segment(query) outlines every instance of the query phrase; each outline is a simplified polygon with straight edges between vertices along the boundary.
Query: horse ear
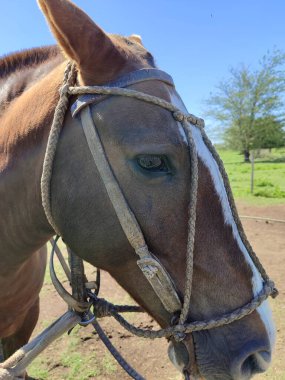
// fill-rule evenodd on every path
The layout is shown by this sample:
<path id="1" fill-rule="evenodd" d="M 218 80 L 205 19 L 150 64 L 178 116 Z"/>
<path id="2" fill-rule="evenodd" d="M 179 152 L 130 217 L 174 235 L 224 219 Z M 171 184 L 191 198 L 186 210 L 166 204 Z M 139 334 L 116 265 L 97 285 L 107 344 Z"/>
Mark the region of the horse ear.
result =
<path id="1" fill-rule="evenodd" d="M 126 59 L 122 51 L 117 48 L 109 36 L 98 26 L 93 22 L 89 16 L 69 0 L 38 0 L 39 5 L 47 20 L 52 32 L 57 40 L 65 55 L 70 59 L 76 62 L 84 82 L 96 81 L 100 81 L 100 77 L 104 77 L 104 80 L 108 79 L 105 74 L 111 76 L 126 64 Z"/>
<path id="2" fill-rule="evenodd" d="M 133 34 L 128 38 L 134 41 L 143 46 L 142 38 L 141 36 L 136 34 Z"/>

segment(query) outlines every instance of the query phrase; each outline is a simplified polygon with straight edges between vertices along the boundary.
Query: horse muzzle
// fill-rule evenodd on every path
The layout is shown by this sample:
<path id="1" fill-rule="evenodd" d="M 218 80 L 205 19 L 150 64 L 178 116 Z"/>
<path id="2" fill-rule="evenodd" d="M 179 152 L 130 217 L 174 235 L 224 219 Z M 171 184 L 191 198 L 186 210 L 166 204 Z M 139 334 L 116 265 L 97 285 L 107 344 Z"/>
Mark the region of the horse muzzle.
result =
<path id="1" fill-rule="evenodd" d="M 265 334 L 255 332 L 254 336 L 248 330 L 248 339 L 242 342 L 240 340 L 241 333 L 238 337 L 233 332 L 231 328 L 223 327 L 222 328 L 206 331 L 195 332 L 186 336 L 185 340 L 178 342 L 172 340 L 169 345 L 168 352 L 169 358 L 176 368 L 182 373 L 188 373 L 191 380 L 199 380 L 203 379 L 212 380 L 249 380 L 256 374 L 265 372 L 269 367 L 271 360 L 271 347 Z M 227 340 L 235 341 L 234 348 L 227 345 Z M 244 325 L 244 321 L 239 321 L 239 325 Z M 227 337 L 225 340 L 220 337 L 224 335 Z"/>

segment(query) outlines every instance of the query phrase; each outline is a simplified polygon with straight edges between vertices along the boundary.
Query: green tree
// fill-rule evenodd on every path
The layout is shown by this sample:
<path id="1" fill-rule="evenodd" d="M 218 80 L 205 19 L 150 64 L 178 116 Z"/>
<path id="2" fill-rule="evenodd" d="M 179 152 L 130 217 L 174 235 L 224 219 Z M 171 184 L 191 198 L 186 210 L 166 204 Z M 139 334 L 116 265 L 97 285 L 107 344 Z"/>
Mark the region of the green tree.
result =
<path id="1" fill-rule="evenodd" d="M 284 68 L 285 60 L 285 54 L 277 50 L 272 51 L 263 56 L 259 63 L 259 67 L 256 71 L 247 66 L 241 65 L 236 68 L 232 68 L 228 79 L 222 81 L 218 84 L 216 93 L 212 94 L 207 101 L 208 109 L 207 115 L 218 121 L 223 131 L 223 136 L 227 145 L 232 148 L 241 150 L 245 156 L 245 160 L 249 161 L 249 153 L 251 149 L 258 148 L 263 148 L 257 144 L 264 144 L 265 140 L 269 141 L 269 135 L 274 132 L 275 138 L 272 138 L 270 145 L 274 142 L 280 145 L 277 137 L 282 135 L 282 131 L 284 116 L 285 70 Z"/>
<path id="2" fill-rule="evenodd" d="M 252 149 L 268 148 L 270 149 L 276 147 L 280 147 L 285 146 L 285 131 L 283 127 L 283 123 L 279 120 L 271 116 L 266 116 L 268 117 L 256 119 L 254 126 L 254 131 L 252 145 Z"/>
<path id="3" fill-rule="evenodd" d="M 244 152 L 247 150 L 255 149 L 280 147 L 285 146 L 285 133 L 283 121 L 278 120 L 275 116 L 266 116 L 263 118 L 256 118 L 251 128 L 247 127 L 250 125 L 250 120 L 246 118 L 242 118 L 239 120 L 239 124 L 235 123 L 229 128 L 226 128 L 223 135 L 226 145 L 230 148 Z"/>

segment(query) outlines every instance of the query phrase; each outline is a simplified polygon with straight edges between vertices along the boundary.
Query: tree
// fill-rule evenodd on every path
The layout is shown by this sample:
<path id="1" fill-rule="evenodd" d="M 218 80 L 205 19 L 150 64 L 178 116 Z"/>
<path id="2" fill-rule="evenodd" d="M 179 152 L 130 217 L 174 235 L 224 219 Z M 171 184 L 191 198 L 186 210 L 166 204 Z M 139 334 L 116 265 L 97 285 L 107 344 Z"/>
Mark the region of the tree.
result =
<path id="1" fill-rule="evenodd" d="M 272 132 L 275 137 L 271 139 L 271 147 L 281 144 L 278 139 L 282 134 L 284 122 L 284 115 L 285 71 L 284 67 L 285 61 L 285 54 L 275 49 L 272 53 L 268 52 L 259 62 L 259 68 L 253 71 L 250 67 L 243 65 L 231 69 L 229 78 L 220 82 L 217 88 L 217 92 L 211 95 L 207 101 L 209 108 L 207 115 L 212 117 L 220 123 L 224 131 L 223 135 L 226 143 L 232 148 L 241 150 L 244 154 L 246 162 L 249 160 L 249 153 L 252 148 L 263 148 L 258 144 L 264 144 L 265 140 L 270 141 L 269 136 Z M 280 139 L 284 142 L 284 137 Z"/>
<path id="2" fill-rule="evenodd" d="M 276 147 L 281 147 L 285 145 L 285 131 L 283 127 L 283 123 L 274 117 L 270 116 L 266 116 L 268 117 L 256 119 L 254 126 L 254 134 L 252 144 L 252 148 L 255 149 L 265 148 L 270 149 Z"/>
<path id="3" fill-rule="evenodd" d="M 249 126 L 251 121 L 246 118 L 242 118 L 239 124 L 234 123 L 231 127 L 226 129 L 223 134 L 225 143 L 228 147 L 245 152 L 247 149 L 249 157 L 249 150 L 254 149 L 280 147 L 285 146 L 285 133 L 283 120 L 279 120 L 274 116 L 266 116 L 263 118 L 256 118 L 251 129 Z"/>

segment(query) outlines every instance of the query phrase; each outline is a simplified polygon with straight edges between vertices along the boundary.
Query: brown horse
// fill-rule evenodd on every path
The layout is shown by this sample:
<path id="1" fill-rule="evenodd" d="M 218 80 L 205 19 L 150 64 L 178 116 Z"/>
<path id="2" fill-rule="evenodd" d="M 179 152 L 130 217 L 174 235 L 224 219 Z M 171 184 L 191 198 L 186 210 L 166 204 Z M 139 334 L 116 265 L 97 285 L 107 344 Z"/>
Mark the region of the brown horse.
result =
<path id="1" fill-rule="evenodd" d="M 42 248 L 54 233 L 43 211 L 40 187 L 43 162 L 49 132 L 67 59 L 75 62 L 78 72 L 78 83 L 88 85 L 100 85 L 135 70 L 155 67 L 153 56 L 143 47 L 139 36 L 124 37 L 106 34 L 84 13 L 68 0 L 37 0 L 60 47 L 49 47 L 27 51 L 5 57 L 0 62 L 0 263 L 0 335 L 5 358 L 27 342 L 36 324 L 39 311 L 38 301 L 46 263 L 46 251 Z M 190 169 L 187 141 L 183 130 L 166 110 L 134 99 L 111 96 L 91 108 L 108 159 L 125 196 L 143 231 L 149 246 L 169 273 L 181 298 L 184 292 Z M 167 312 L 136 264 L 137 259 L 118 221 L 90 153 L 79 121 L 67 112 L 56 155 L 52 174 L 51 199 L 53 217 L 65 241 L 74 252 L 95 266 L 106 270 L 164 327 L 169 325 L 172 315 Z M 199 158 L 199 175 L 195 242 L 193 287 L 188 320 L 204 320 L 238 308 L 251 300 L 262 289 L 262 279 L 245 248 L 234 220 L 222 178 L 215 160 L 202 139 L 199 129 L 193 127 L 193 135 Z M 227 326 L 189 334 L 183 344 L 172 343 L 169 351 L 171 359 L 181 370 L 186 369 L 196 378 L 245 380 L 269 367 L 274 341 L 274 330 L 268 305 L 264 303 L 252 314 Z M 160 81 L 146 81 L 130 87 L 161 98 L 176 105 L 185 112 L 185 108 L 174 88 Z M 160 167 L 140 164 L 154 157 Z"/>

